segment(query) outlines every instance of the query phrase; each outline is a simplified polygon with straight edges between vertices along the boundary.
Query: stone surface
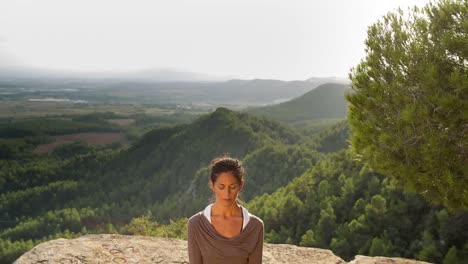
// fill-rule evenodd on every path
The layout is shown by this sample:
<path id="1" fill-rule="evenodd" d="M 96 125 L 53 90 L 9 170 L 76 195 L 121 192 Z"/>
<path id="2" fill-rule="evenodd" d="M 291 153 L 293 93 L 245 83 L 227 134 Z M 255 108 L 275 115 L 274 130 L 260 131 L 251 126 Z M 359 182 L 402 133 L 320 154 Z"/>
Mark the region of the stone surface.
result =
<path id="1" fill-rule="evenodd" d="M 273 264 L 280 263 L 291 263 L 306 264 L 315 263 L 324 264 L 328 263 L 341 264 L 341 263 L 345 264 L 346 262 L 339 257 L 335 255 L 332 251 L 324 249 L 301 247 L 285 244 L 271 244 L 265 243 L 263 253 L 263 263 Z"/>
<path id="2" fill-rule="evenodd" d="M 73 239 L 58 239 L 45 242 L 37 245 L 14 262 L 14 264 L 53 263 L 124 263 L 188 263 L 186 241 L 176 239 L 164 238 L 158 238 L 139 236 L 132 236 L 113 234 L 100 234 L 96 235 L 86 235 Z"/>
<path id="3" fill-rule="evenodd" d="M 77 263 L 98 263 L 102 264 L 113 263 L 138 263 L 142 264 L 149 263 L 188 263 L 187 248 L 187 242 L 183 240 L 166 238 L 159 238 L 139 236 L 132 236 L 113 234 L 99 234 L 95 235 L 87 235 L 74 239 L 58 239 L 45 242 L 38 245 L 21 256 L 14 264 Z M 321 264 L 330 263 L 338 264 L 347 262 L 334 255 L 332 251 L 323 249 L 300 247 L 292 245 L 280 244 L 270 244 L 264 243 L 263 263 L 267 264 L 288 263 L 302 264 L 315 263 Z M 403 264 L 424 263 L 412 260 L 393 258 L 373 258 L 362 256 L 358 256 L 351 263 L 357 264 L 368 263 L 394 263 Z"/>
<path id="4" fill-rule="evenodd" d="M 420 264 L 427 263 L 429 262 L 416 261 L 416 260 L 400 258 L 396 258 L 378 257 L 372 257 L 357 255 L 353 261 L 349 262 L 349 264 L 378 264 L 376 263 L 383 264 Z"/>

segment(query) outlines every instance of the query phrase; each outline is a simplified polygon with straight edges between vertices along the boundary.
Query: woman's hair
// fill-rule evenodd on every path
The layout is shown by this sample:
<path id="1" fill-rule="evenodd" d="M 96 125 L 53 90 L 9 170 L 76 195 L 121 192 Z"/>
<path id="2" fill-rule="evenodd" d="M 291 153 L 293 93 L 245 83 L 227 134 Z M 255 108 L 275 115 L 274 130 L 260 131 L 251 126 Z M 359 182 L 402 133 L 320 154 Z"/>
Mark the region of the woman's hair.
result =
<path id="1" fill-rule="evenodd" d="M 237 179 L 239 183 L 243 181 L 244 179 L 245 171 L 240 160 L 224 155 L 225 156 L 218 157 L 212 160 L 211 164 L 211 168 L 209 178 L 213 184 L 214 183 L 216 182 L 217 178 L 221 173 L 228 172 L 232 173 Z"/>

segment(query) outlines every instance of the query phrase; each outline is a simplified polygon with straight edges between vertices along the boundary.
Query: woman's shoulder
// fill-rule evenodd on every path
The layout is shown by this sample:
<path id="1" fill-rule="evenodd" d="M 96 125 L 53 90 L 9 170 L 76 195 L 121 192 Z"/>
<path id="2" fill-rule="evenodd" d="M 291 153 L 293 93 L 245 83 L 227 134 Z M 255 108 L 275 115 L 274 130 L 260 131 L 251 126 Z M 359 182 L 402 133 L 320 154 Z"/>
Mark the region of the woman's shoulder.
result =
<path id="1" fill-rule="evenodd" d="M 264 225 L 263 220 L 257 216 L 250 213 L 249 212 L 249 216 L 250 220 L 248 221 L 251 221 L 254 225 L 258 227 L 262 227 L 263 229 Z"/>
<path id="2" fill-rule="evenodd" d="M 200 212 L 199 212 L 191 216 L 188 221 L 188 225 L 193 225 L 191 226 L 198 224 L 202 219 L 203 215 L 203 211 L 202 211 Z"/>

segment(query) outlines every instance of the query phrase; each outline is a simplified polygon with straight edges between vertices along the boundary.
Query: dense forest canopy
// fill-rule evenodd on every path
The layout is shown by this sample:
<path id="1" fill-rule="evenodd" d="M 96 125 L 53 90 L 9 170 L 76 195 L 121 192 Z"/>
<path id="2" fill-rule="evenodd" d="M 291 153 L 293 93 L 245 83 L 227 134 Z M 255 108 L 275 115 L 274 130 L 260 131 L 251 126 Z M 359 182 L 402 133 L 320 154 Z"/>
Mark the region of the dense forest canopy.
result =
<path id="1" fill-rule="evenodd" d="M 63 146 L 46 155 L 16 155 L 16 159 L 0 160 L 0 211 L 2 219 L 0 237 L 2 262 L 10 262 L 35 244 L 59 237 L 74 237 L 89 233 L 114 233 L 165 236 L 185 238 L 185 224 L 188 217 L 205 206 L 212 197 L 207 187 L 209 162 L 213 156 L 229 153 L 243 159 L 248 173 L 242 199 L 251 212 L 263 218 L 266 225 L 266 241 L 272 243 L 287 243 L 331 249 L 342 258 L 349 259 L 357 254 L 399 256 L 434 261 L 442 260 L 449 253 L 458 259 L 466 256 L 466 236 L 461 232 L 467 213 L 452 213 L 443 208 L 431 206 L 417 194 L 402 192 L 394 182 L 383 175 L 371 172 L 346 150 L 349 131 L 347 122 L 339 121 L 316 133 L 307 135 L 281 124 L 221 108 L 190 123 L 170 126 L 164 125 L 147 133 L 129 147 L 113 146 L 93 146 L 78 142 Z"/>

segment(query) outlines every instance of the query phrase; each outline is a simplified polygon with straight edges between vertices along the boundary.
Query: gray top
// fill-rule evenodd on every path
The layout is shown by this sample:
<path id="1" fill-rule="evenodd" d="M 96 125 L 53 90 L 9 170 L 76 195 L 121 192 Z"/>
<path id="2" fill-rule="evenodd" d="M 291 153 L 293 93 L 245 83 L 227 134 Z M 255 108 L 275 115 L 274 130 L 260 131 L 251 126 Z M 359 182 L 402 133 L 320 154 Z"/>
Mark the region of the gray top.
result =
<path id="1" fill-rule="evenodd" d="M 229 238 L 225 237 L 218 233 L 211 224 L 211 220 L 209 214 L 212 205 L 208 205 L 204 210 L 194 215 L 189 219 L 187 227 L 188 233 L 188 246 L 189 260 L 190 264 L 216 264 L 220 263 L 227 264 L 258 264 L 262 263 L 262 257 L 264 233 L 264 228 L 263 221 L 259 218 L 251 214 L 242 206 L 243 218 L 243 228 L 239 235 Z"/>

